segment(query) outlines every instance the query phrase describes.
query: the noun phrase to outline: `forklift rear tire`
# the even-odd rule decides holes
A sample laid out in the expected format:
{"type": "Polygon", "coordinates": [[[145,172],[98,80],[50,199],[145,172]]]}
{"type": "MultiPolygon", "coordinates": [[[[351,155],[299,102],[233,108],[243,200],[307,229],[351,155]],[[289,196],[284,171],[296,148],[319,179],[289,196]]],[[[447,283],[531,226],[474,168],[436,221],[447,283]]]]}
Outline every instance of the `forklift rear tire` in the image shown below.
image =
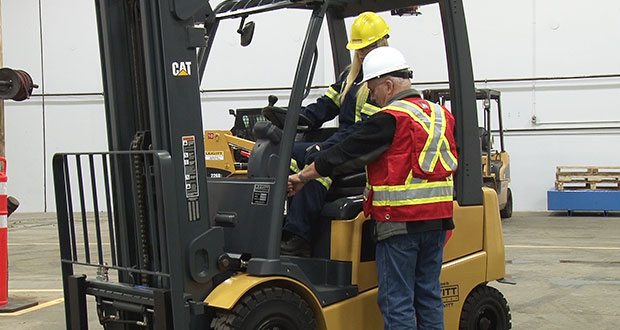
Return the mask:
{"type": "Polygon", "coordinates": [[[500,215],[502,219],[509,218],[512,216],[513,203],[513,199],[511,190],[512,189],[508,188],[507,193],[507,201],[503,209],[501,210],[500,211],[500,215]]]}
{"type": "Polygon", "coordinates": [[[509,307],[506,300],[500,291],[492,287],[485,285],[481,285],[473,289],[466,299],[461,314],[459,330],[507,330],[511,329],[511,316],[509,307]]]}
{"type": "Polygon", "coordinates": [[[277,287],[268,287],[253,291],[245,295],[235,306],[232,310],[219,313],[217,317],[211,323],[212,328],[216,330],[232,329],[255,330],[309,330],[317,328],[313,313],[307,302],[294,292],[288,289],[277,287]]]}

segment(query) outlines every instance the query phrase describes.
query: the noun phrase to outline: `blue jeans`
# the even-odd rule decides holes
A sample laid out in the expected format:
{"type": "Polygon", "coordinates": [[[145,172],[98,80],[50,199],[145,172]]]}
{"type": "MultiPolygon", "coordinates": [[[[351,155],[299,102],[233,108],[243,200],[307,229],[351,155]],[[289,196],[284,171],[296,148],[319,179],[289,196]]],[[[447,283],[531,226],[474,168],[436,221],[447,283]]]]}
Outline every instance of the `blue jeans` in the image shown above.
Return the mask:
{"type": "Polygon", "coordinates": [[[439,278],[442,262],[443,247],[445,239],[445,231],[430,231],[419,233],[396,235],[378,242],[376,248],[376,259],[378,271],[378,303],[384,319],[384,330],[392,330],[410,329],[415,330],[444,329],[443,320],[443,306],[439,278]]]}

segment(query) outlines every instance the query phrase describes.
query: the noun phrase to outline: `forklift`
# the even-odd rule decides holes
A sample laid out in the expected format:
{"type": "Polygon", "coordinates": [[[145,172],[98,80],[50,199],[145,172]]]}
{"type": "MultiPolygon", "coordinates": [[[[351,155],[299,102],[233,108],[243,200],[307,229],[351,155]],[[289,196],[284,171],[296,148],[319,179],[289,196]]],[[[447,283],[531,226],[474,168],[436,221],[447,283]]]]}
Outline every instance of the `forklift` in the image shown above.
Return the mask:
{"type": "MultiPolygon", "coordinates": [[[[513,203],[512,192],[510,188],[510,157],[505,147],[501,105],[501,91],[484,88],[482,89],[476,89],[476,99],[482,101],[483,126],[479,127],[479,132],[481,148],[482,176],[484,185],[495,190],[498,196],[501,218],[505,219],[512,217],[513,203]],[[496,110],[497,126],[497,131],[500,141],[500,150],[494,149],[494,140],[491,134],[492,118],[494,114],[496,110]],[[496,105],[492,108],[492,100],[496,105]]],[[[447,101],[450,101],[450,89],[430,89],[422,92],[426,99],[445,105],[447,101]]]]}
{"type": "Polygon", "coordinates": [[[331,222],[311,257],[280,256],[280,246],[290,160],[302,101],[309,87],[312,68],[318,57],[317,42],[324,21],[328,27],[335,73],[343,70],[351,61],[346,47],[345,19],[365,11],[390,12],[399,16],[414,12],[419,5],[438,4],[443,27],[460,166],[455,177],[454,220],[456,227],[445,248],[441,280],[446,329],[511,329],[511,317],[508,303],[500,291],[488,283],[505,280],[505,253],[497,194],[482,184],[480,151],[477,128],[476,97],[462,0],[394,0],[384,1],[352,0],[225,0],[213,9],[205,0],[96,0],[109,152],[80,152],[55,154],[53,164],[66,324],[67,329],[88,329],[88,297],[95,301],[98,321],[106,329],[381,329],[384,325],[377,304],[377,275],[372,234],[373,222],[361,213],[363,196],[342,194],[326,205],[321,214],[331,222]],[[199,88],[220,21],[240,19],[241,42],[247,44],[255,25],[245,20],[257,13],[283,14],[292,9],[308,11],[309,19],[286,110],[273,106],[269,120],[257,123],[253,130],[256,141],[249,156],[246,177],[208,177],[205,165],[201,106],[199,88]]]}

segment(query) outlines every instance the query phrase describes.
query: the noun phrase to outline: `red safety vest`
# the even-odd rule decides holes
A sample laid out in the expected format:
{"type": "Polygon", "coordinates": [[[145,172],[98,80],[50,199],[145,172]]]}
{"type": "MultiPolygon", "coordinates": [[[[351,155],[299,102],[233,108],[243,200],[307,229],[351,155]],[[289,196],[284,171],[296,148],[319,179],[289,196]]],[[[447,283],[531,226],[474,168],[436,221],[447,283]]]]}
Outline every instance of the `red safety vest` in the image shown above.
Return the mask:
{"type": "Polygon", "coordinates": [[[365,213],[378,221],[415,221],[440,219],[452,217],[453,207],[453,185],[452,174],[456,170],[458,161],[454,136],[454,119],[451,113],[441,106],[417,97],[411,97],[403,100],[395,101],[382,110],[396,118],[396,128],[392,143],[387,151],[367,166],[369,193],[364,205],[365,213]]]}

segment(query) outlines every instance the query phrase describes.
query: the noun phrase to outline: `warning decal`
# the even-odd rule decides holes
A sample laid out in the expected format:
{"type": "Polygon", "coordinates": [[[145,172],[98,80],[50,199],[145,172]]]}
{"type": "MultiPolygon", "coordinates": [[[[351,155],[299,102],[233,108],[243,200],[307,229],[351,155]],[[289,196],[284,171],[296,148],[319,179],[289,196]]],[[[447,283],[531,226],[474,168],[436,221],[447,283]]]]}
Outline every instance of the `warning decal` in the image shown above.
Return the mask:
{"type": "Polygon", "coordinates": [[[252,198],[252,204],[257,205],[267,205],[269,196],[270,186],[265,184],[255,184],[254,187],[252,198]]]}
{"type": "Polygon", "coordinates": [[[222,151],[206,151],[205,154],[205,159],[208,161],[223,161],[224,159],[224,152],[222,151]]]}
{"type": "Polygon", "coordinates": [[[196,154],[196,149],[195,136],[182,136],[182,146],[184,170],[184,177],[186,200],[187,198],[188,215],[189,221],[194,221],[200,218],[200,210],[198,198],[199,196],[199,190],[197,173],[196,154]]]}

